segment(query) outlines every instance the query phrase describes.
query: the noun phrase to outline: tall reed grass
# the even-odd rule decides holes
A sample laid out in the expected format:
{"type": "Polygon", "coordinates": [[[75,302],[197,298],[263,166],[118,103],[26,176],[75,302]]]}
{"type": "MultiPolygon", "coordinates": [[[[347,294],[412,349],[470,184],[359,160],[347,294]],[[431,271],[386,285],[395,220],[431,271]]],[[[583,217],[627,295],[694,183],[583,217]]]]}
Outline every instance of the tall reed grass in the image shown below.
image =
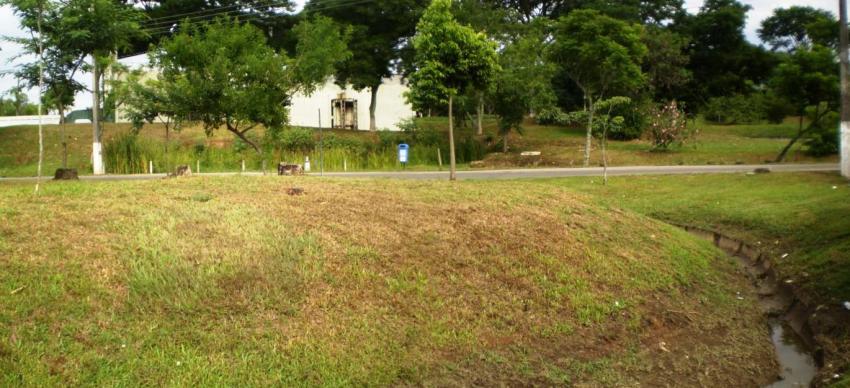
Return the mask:
{"type": "MultiPolygon", "coordinates": [[[[117,136],[106,142],[103,150],[107,172],[117,174],[130,174],[147,173],[151,160],[155,172],[170,172],[180,165],[189,165],[194,171],[199,164],[202,172],[216,172],[239,171],[244,160],[247,170],[257,171],[261,169],[265,160],[267,170],[273,170],[278,162],[303,164],[309,156],[313,170],[318,170],[323,161],[325,171],[338,171],[391,170],[403,168],[398,159],[397,147],[400,142],[410,144],[408,166],[435,166],[441,164],[438,160],[438,148],[444,164],[448,165],[449,153],[447,142],[432,133],[388,132],[340,136],[330,133],[321,137],[311,129],[289,129],[282,141],[267,138],[260,140],[263,150],[260,154],[236,141],[227,147],[211,147],[202,141],[191,146],[174,141],[167,144],[161,140],[156,140],[128,132],[117,136]]],[[[458,164],[480,159],[488,152],[483,140],[470,136],[456,138],[456,152],[458,164]]]]}

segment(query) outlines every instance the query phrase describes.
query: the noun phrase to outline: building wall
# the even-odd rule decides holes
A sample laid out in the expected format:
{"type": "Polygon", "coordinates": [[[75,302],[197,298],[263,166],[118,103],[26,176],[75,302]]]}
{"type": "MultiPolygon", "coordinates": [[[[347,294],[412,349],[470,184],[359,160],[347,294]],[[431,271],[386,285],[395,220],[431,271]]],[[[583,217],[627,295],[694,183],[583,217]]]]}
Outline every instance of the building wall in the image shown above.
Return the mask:
{"type": "MultiPolygon", "coordinates": [[[[39,116],[0,116],[0,127],[16,126],[21,125],[38,125],[39,121],[39,116]]],[[[42,115],[42,124],[46,125],[51,124],[58,124],[60,120],[60,115],[42,115]]]]}
{"type": "MultiPolygon", "coordinates": [[[[321,126],[330,129],[332,116],[331,105],[332,100],[337,98],[343,90],[330,79],[310,95],[296,94],[291,101],[289,122],[292,126],[319,127],[319,113],[321,110],[321,126]]],[[[403,94],[409,89],[400,76],[385,79],[378,90],[376,114],[376,123],[377,129],[400,130],[397,125],[401,121],[415,116],[415,113],[405,99],[403,94]]],[[[369,107],[371,100],[371,95],[368,89],[358,92],[349,87],[344,90],[347,98],[357,99],[357,118],[358,130],[369,130],[369,107]]],[[[129,121],[126,116],[126,109],[119,105],[116,109],[116,122],[125,123],[129,121]]],[[[154,71],[147,71],[140,80],[156,79],[158,73],[154,71]]]]}
{"type": "MultiPolygon", "coordinates": [[[[319,127],[319,112],[321,112],[321,125],[326,128],[330,127],[332,118],[331,103],[343,90],[330,80],[312,94],[308,96],[300,94],[293,96],[290,111],[290,124],[296,126],[319,127]]],[[[385,80],[378,90],[376,113],[376,123],[377,129],[400,130],[397,125],[402,120],[415,116],[415,113],[405,99],[403,94],[409,89],[399,75],[385,80]]],[[[357,118],[358,130],[369,130],[369,107],[371,100],[371,95],[368,89],[359,92],[348,87],[344,91],[347,98],[357,99],[357,118]]]]}

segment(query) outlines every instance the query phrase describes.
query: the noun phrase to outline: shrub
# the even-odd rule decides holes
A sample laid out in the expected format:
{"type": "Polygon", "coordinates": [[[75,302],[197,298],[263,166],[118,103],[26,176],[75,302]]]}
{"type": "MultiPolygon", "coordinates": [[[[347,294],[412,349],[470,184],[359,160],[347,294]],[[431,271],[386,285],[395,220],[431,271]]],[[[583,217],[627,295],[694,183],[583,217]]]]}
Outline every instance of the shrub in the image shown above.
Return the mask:
{"type": "Polygon", "coordinates": [[[313,149],[315,146],[315,142],[313,130],[305,128],[291,128],[280,131],[278,140],[280,148],[290,151],[307,151],[313,149]]]}
{"type": "Polygon", "coordinates": [[[568,125],[568,119],[567,114],[557,107],[551,107],[553,108],[542,109],[536,116],[536,122],[541,125],[568,125]]]}
{"type": "Polygon", "coordinates": [[[696,132],[688,129],[686,117],[684,111],[680,109],[675,101],[659,106],[653,107],[650,112],[648,134],[654,150],[666,150],[674,146],[680,146],[696,134],[696,132]]]}
{"type": "Polygon", "coordinates": [[[839,149],[838,116],[836,112],[832,112],[820,120],[813,130],[812,134],[804,143],[806,153],[813,156],[825,156],[838,153],[839,149]]]}
{"type": "Polygon", "coordinates": [[[706,120],[714,123],[727,125],[738,124],[752,124],[764,121],[766,118],[765,100],[763,95],[759,93],[754,93],[749,95],[736,94],[731,96],[715,97],[710,99],[703,109],[703,113],[706,120]]]}
{"type": "MultiPolygon", "coordinates": [[[[619,140],[632,140],[640,137],[646,129],[647,123],[646,111],[651,108],[645,102],[631,102],[627,104],[618,105],[610,111],[610,117],[622,117],[621,124],[616,126],[609,126],[608,131],[609,138],[619,140]]],[[[559,108],[549,108],[541,111],[536,118],[537,123],[543,125],[575,126],[580,127],[586,126],[588,112],[583,110],[566,113],[559,108]]],[[[598,110],[595,115],[593,126],[594,135],[601,133],[602,127],[607,118],[607,113],[598,110]]]]}
{"type": "Polygon", "coordinates": [[[786,100],[773,94],[766,94],[764,98],[763,108],[765,117],[769,123],[776,124],[782,123],[787,116],[793,114],[793,108],[786,100]]]}
{"type": "Polygon", "coordinates": [[[608,138],[618,140],[630,140],[640,138],[646,129],[648,120],[647,113],[652,109],[652,103],[648,101],[632,101],[625,104],[617,105],[611,110],[610,115],[612,118],[621,117],[620,125],[609,125],[608,132],[608,138]]]}

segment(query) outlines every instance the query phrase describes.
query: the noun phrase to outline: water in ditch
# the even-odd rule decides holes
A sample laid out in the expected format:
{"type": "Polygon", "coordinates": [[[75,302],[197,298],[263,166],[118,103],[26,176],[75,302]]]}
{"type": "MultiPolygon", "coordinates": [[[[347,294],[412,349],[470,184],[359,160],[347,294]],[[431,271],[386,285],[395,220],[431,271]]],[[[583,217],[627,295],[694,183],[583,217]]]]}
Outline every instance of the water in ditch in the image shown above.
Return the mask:
{"type": "Polygon", "coordinates": [[[780,288],[776,278],[767,272],[759,264],[757,259],[753,255],[754,250],[741,242],[727,238],[715,232],[686,227],[685,229],[696,236],[711,241],[731,256],[737,258],[746,270],[756,288],[762,290],[759,294],[759,302],[766,315],[770,317],[768,321],[777,360],[780,366],[778,380],[765,388],[809,387],[817,374],[818,368],[810,348],[799,334],[791,326],[794,319],[789,310],[795,300],[792,294],[779,292],[780,288]]]}
{"type": "Polygon", "coordinates": [[[780,379],[766,387],[770,388],[808,387],[814,378],[818,370],[814,360],[803,343],[802,339],[789,327],[783,321],[776,319],[770,319],[771,338],[775,348],[777,359],[780,365],[780,379]]]}

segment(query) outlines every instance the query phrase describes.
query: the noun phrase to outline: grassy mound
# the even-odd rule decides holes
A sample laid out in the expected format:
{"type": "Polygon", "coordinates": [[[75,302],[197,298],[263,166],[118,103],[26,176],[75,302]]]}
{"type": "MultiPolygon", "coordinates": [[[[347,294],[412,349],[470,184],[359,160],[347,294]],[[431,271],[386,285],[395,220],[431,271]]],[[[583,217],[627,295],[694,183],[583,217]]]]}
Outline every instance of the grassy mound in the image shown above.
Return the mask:
{"type": "Polygon", "coordinates": [[[735,264],[706,243],[637,214],[592,206],[584,197],[553,187],[528,190],[513,182],[471,183],[371,181],[318,181],[314,179],[194,178],[182,180],[109,183],[49,183],[40,197],[32,197],[31,185],[0,185],[0,379],[2,385],[89,384],[104,385],[270,385],[506,384],[677,385],[758,385],[776,373],[766,326],[735,264]],[[285,193],[293,184],[304,188],[303,196],[285,193]]]}

